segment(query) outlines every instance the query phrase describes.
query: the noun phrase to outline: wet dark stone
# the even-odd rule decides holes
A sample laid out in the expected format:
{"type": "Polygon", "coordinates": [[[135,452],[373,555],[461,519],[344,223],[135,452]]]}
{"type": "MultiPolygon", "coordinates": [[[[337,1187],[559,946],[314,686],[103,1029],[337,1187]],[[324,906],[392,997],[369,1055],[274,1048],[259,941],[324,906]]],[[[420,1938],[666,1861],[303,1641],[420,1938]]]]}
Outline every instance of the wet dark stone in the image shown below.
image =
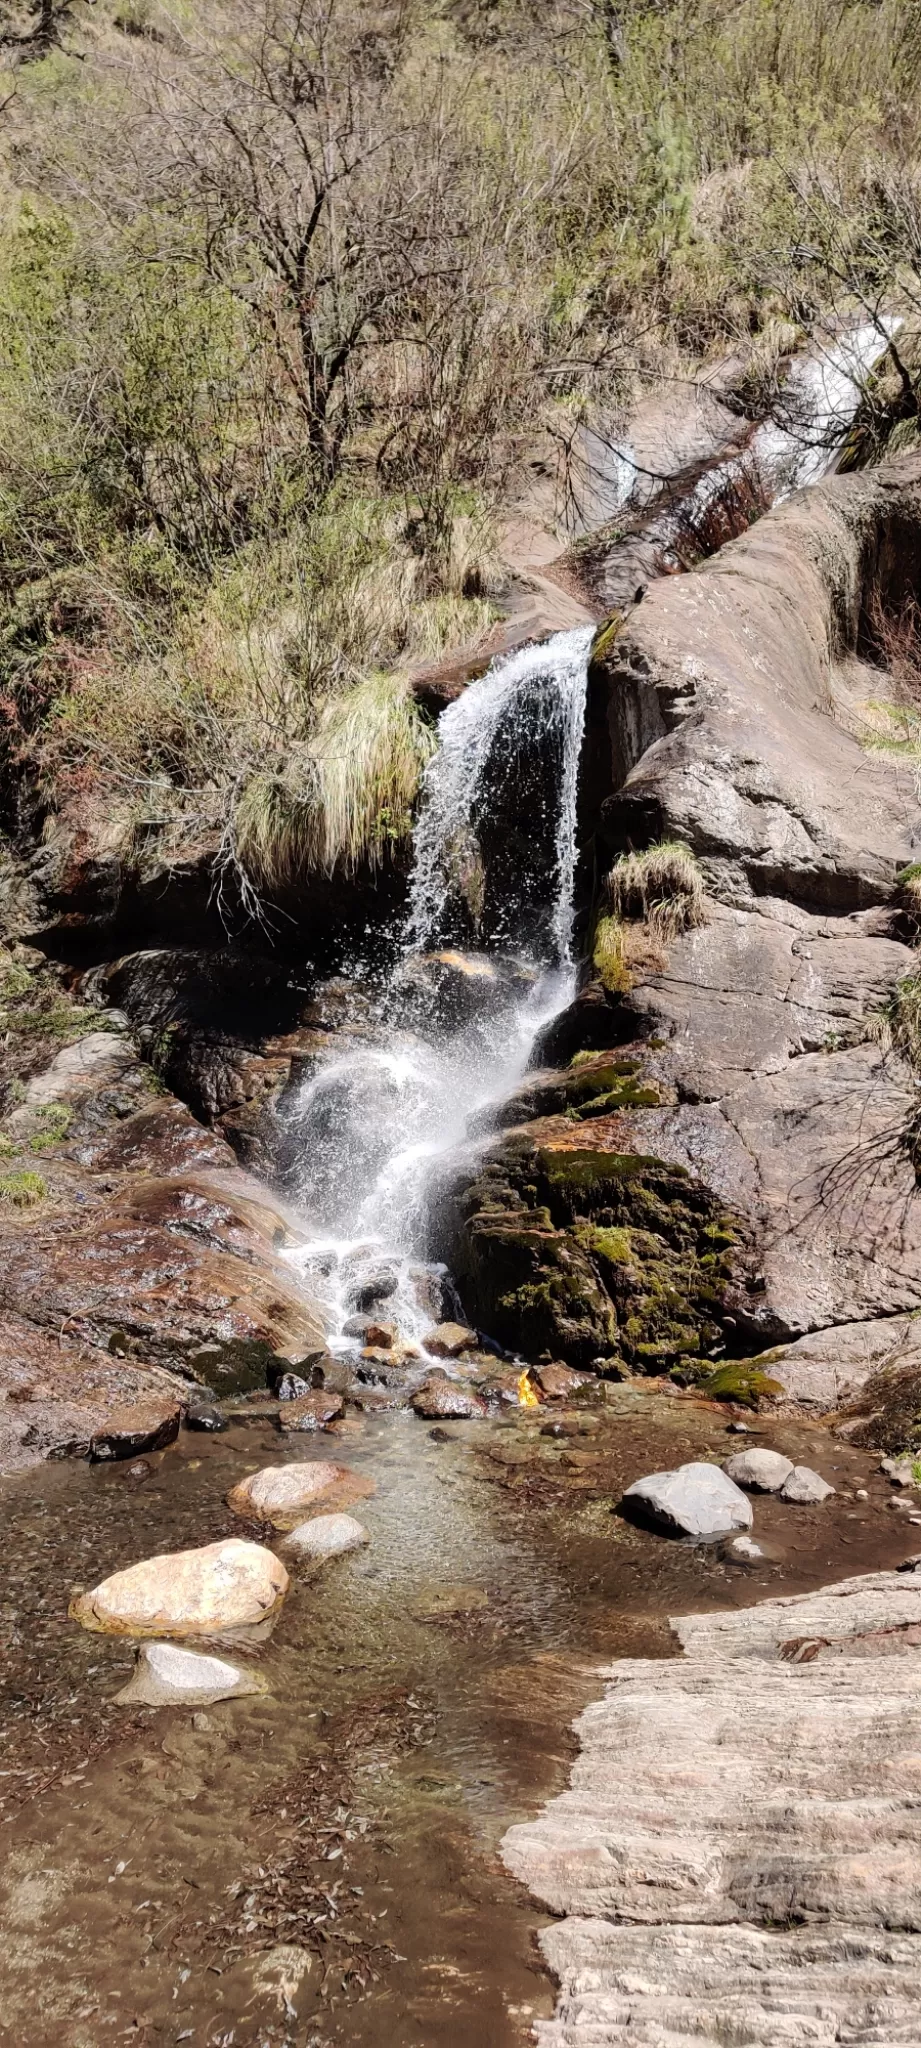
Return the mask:
{"type": "Polygon", "coordinates": [[[278,1398],[281,1402],[291,1402],[312,1391],[310,1383],[299,1375],[293,1372],[289,1372],[282,1375],[277,1384],[276,1390],[278,1398]]]}
{"type": "Polygon", "coordinates": [[[397,1291],[398,1279],[396,1274],[385,1270],[366,1277],[353,1294],[354,1305],[359,1312],[365,1312],[373,1308],[379,1301],[390,1298],[397,1291]]]}
{"type": "Polygon", "coordinates": [[[476,1419],[488,1415],[486,1402],[470,1388],[442,1377],[433,1377],[416,1390],[410,1403],[416,1414],[424,1418],[442,1418],[452,1420],[476,1419]]]}
{"type": "Polygon", "coordinates": [[[208,1403],[201,1402],[192,1404],[187,1410],[185,1418],[187,1427],[199,1431],[214,1433],[225,1430],[228,1426],[227,1419],[218,1407],[208,1403]]]}
{"type": "Polygon", "coordinates": [[[162,1449],[174,1441],[178,1434],[181,1414],[179,1402],[170,1400],[142,1400],[114,1410],[92,1437],[89,1452],[92,1461],[97,1462],[134,1458],[146,1452],[162,1449]]]}

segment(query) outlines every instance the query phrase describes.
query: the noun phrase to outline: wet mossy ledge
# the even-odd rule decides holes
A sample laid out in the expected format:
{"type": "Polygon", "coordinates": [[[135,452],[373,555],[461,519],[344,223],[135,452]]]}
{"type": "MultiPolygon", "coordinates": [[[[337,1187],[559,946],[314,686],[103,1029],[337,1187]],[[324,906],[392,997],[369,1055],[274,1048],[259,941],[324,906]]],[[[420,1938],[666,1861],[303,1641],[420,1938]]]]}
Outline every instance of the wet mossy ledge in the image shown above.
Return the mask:
{"type": "MultiPolygon", "coordinates": [[[[443,1212],[445,1246],[470,1318],[529,1360],[551,1357],[614,1375],[627,1372],[668,1373],[689,1384],[708,1379],[721,1364],[730,1338],[758,1315],[757,1295],[748,1283],[749,1235],[746,1224],[682,1167],[641,1148],[630,1112],[658,1106],[661,1094],[634,1058],[580,1060],[578,1055],[565,1074],[547,1078],[534,1091],[537,1120],[512,1130],[487,1156],[471,1181],[453,1192],[443,1212]]],[[[723,1398],[750,1401],[755,1390],[749,1376],[738,1394],[727,1386],[723,1398]]]]}

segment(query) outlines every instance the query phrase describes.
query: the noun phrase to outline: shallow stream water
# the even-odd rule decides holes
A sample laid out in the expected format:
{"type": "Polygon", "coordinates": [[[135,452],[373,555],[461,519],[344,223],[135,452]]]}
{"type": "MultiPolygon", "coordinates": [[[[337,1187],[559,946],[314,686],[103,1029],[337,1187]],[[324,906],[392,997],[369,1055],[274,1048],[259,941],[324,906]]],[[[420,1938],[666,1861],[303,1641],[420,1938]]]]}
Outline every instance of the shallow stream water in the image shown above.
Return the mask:
{"type": "Polygon", "coordinates": [[[459,1426],[436,1437],[408,1412],[370,1419],[342,1437],[334,1452],[375,1479],[376,1492],[361,1508],[372,1546],[311,1579],[296,1574],[274,1638],[258,1655],[271,1691],[197,1712],[112,1706],[132,1660],[127,1643],[86,1634],[65,1619],[70,1592],[137,1558],[240,1533],[223,1497],[247,1469],[283,1459],[330,1455],[331,1441],[285,1443],[267,1417],[243,1415],[220,1437],[183,1436],[139,1478],[126,1466],[49,1465],[0,1483],[3,1560],[2,1801],[4,1947],[0,2040],[92,2048],[101,2041],[192,2042],[203,2048],[412,2048],[514,2048],[553,2001],[533,1940],[542,1915],[503,1871],[496,1852],[504,1830],[564,1783],[573,1751],[572,1717],[600,1688],[597,1668],[621,1654],[675,1654],[665,1616],[804,1588],[905,1557],[921,1533],[886,1510],[890,1490],[867,1458],[802,1425],[776,1426],[759,1434],[829,1473],[840,1494],[816,1510],[758,1501],[755,1532],[773,1555],[755,1574],[728,1566],[717,1548],[672,1542],[631,1527],[614,1512],[622,1487],[642,1471],[733,1449],[724,1412],[690,1400],[625,1385],[568,1417],[581,1434],[559,1440],[541,1434],[551,1410],[459,1426]],[[864,1481],[872,1492],[867,1504],[840,1498],[864,1481]]]}

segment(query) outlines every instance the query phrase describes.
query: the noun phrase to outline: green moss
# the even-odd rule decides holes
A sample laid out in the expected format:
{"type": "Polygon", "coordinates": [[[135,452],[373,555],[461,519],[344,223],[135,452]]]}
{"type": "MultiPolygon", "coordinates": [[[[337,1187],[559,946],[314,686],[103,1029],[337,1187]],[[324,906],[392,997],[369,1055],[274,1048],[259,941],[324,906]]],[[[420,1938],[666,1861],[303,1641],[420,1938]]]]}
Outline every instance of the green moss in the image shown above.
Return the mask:
{"type": "MultiPolygon", "coordinates": [[[[602,1188],[606,1182],[621,1181],[640,1175],[644,1169],[657,1164],[653,1157],[635,1153],[616,1153],[603,1151],[579,1150],[553,1152],[549,1148],[540,1150],[538,1155],[540,1166],[552,1189],[567,1189],[585,1192],[602,1188]]],[[[675,1168],[674,1172],[681,1173],[685,1169],[675,1168]]]]}
{"type": "Polygon", "coordinates": [[[577,1238],[589,1251],[614,1264],[624,1264],[630,1262],[632,1255],[632,1234],[628,1228],[597,1228],[593,1226],[584,1226],[576,1230],[577,1238]]]}
{"type": "Polygon", "coordinates": [[[15,1156],[17,1147],[11,1138],[4,1134],[0,1134],[0,1158],[9,1158],[15,1156]]]}
{"type": "Polygon", "coordinates": [[[781,1384],[758,1368],[751,1360],[729,1361],[720,1366],[700,1382],[701,1390],[708,1398],[729,1401],[755,1409],[761,1400],[772,1398],[783,1392],[781,1384]]]}
{"type": "Polygon", "coordinates": [[[0,1202],[19,1211],[39,1206],[47,1197],[47,1186],[41,1175],[30,1171],[0,1174],[0,1202]]]}
{"type": "Polygon", "coordinates": [[[589,659],[590,663],[603,661],[611,651],[624,625],[624,613],[615,610],[598,628],[592,643],[589,659]]]}

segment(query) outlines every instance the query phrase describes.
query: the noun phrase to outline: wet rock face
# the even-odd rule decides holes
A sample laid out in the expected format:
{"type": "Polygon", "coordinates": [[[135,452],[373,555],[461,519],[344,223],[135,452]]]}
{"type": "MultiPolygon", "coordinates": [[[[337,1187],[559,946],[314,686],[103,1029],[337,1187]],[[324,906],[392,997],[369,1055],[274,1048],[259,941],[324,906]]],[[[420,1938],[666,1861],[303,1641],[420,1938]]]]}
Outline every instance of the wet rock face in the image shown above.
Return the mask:
{"type": "Polygon", "coordinates": [[[744,2040],[751,2048],[860,2038],[879,2047],[916,2040],[921,1871],[915,1851],[917,1788],[892,1760],[917,1756],[921,1732],[921,1573],[916,1569],[857,1577],[815,1593],[671,1622],[684,1654],[663,1660],[623,1659],[606,1674],[606,1693],[577,1723],[582,1746],[570,1787],[533,1822],[511,1828],[501,1847],[506,1866],[558,1917],[540,1942],[560,1988],[556,2015],[537,2029],[542,2048],[620,2048],[620,2044],[744,2040]]]}
{"type": "Polygon", "coordinates": [[[659,1101],[658,1089],[645,1082],[636,1058],[613,1065],[602,1059],[542,1077],[523,1093],[526,1108],[569,1102],[569,1112],[522,1125],[492,1149],[473,1182],[456,1193],[445,1213],[446,1252],[473,1320],[527,1358],[551,1357],[572,1366],[662,1372],[685,1360],[691,1372],[722,1344],[726,1327],[741,1309],[757,1319],[759,1302],[746,1286],[747,1229],[702,1181],[638,1146],[635,1109],[659,1101]]]}
{"type": "Polygon", "coordinates": [[[11,1185],[37,1185],[40,1192],[30,1209],[0,1202],[0,1468],[15,1468],[49,1455],[129,1459],[173,1441],[193,1382],[227,1392],[244,1385],[264,1387],[268,1371],[327,1356],[320,1323],[278,1250],[288,1237],[287,1223],[260,1186],[243,1176],[228,1145],[164,1089],[121,1030],[76,1039],[25,1085],[23,1101],[4,1119],[11,1185]]]}

